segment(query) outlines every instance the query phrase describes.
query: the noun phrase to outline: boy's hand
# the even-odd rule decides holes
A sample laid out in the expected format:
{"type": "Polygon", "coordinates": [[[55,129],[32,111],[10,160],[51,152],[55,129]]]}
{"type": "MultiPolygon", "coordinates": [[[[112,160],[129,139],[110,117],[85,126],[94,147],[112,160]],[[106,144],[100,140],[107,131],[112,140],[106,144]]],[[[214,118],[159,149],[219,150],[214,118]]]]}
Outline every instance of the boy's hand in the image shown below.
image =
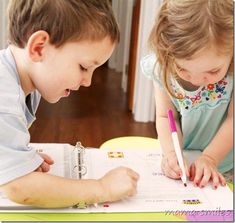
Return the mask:
{"type": "Polygon", "coordinates": [[[116,201],[122,199],[126,197],[135,195],[137,192],[137,182],[139,178],[139,174],[132,170],[132,169],[124,167],[119,167],[110,171],[106,174],[99,180],[103,189],[105,198],[104,197],[104,201],[116,201]]]}
{"type": "MultiPolygon", "coordinates": [[[[161,168],[163,173],[168,177],[174,179],[180,179],[181,175],[182,175],[182,171],[179,166],[177,158],[175,151],[171,151],[166,154],[164,154],[161,163],[161,168]]],[[[189,177],[189,169],[186,161],[184,157],[183,155],[183,157],[184,163],[186,175],[189,177]]]]}
{"type": "Polygon", "coordinates": [[[211,178],[212,182],[212,185],[213,189],[217,189],[218,185],[220,184],[223,186],[227,185],[226,184],[225,178],[223,177],[221,173],[218,172],[216,163],[214,159],[208,155],[202,154],[190,167],[190,180],[193,180],[195,186],[199,186],[201,188],[205,187],[211,178]]]}
{"type": "Polygon", "coordinates": [[[50,169],[50,164],[51,166],[54,162],[51,158],[51,157],[46,154],[42,153],[38,153],[44,160],[44,162],[34,171],[37,172],[48,172],[50,169]]]}

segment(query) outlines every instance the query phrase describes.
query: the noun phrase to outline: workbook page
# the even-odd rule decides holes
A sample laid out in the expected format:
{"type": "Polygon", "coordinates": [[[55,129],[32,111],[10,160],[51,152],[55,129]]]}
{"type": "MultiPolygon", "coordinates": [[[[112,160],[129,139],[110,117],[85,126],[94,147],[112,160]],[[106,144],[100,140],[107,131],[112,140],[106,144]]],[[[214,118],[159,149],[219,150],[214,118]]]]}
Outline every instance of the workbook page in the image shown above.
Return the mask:
{"type": "MultiPolygon", "coordinates": [[[[139,173],[140,177],[138,182],[137,193],[135,196],[126,198],[117,202],[106,202],[102,204],[95,205],[91,205],[84,209],[73,208],[55,209],[43,209],[27,206],[20,205],[12,202],[0,191],[0,212],[41,212],[80,213],[111,212],[161,212],[170,213],[174,211],[211,211],[233,210],[233,194],[228,187],[220,187],[216,190],[213,190],[210,185],[203,188],[194,187],[190,181],[187,182],[187,187],[184,186],[181,180],[173,180],[166,177],[162,174],[160,166],[161,160],[161,149],[133,149],[128,150],[116,149],[86,149],[84,154],[83,159],[80,163],[85,169],[82,173],[82,178],[94,179],[98,179],[105,175],[110,170],[120,166],[125,166],[131,168],[139,173]]],[[[79,168],[78,157],[78,153],[74,148],[76,147],[66,144],[31,144],[39,152],[44,152],[53,158],[55,163],[51,167],[49,173],[57,176],[74,177],[73,174],[77,175],[77,171],[79,168]]],[[[201,153],[194,152],[186,155],[187,159],[191,162],[201,153]]]]}
{"type": "Polygon", "coordinates": [[[51,157],[53,159],[54,163],[53,165],[50,165],[50,169],[49,173],[53,175],[60,176],[68,178],[72,178],[72,171],[75,165],[77,165],[77,153],[74,146],[73,146],[69,144],[56,144],[52,143],[44,144],[39,144],[33,143],[29,145],[40,153],[44,153],[51,157]]]}
{"type": "MultiPolygon", "coordinates": [[[[139,173],[140,177],[138,183],[138,191],[136,196],[124,199],[121,201],[112,203],[107,202],[98,206],[105,212],[134,212],[132,211],[141,212],[155,212],[181,210],[189,211],[210,210],[233,210],[233,203],[232,199],[233,195],[229,188],[220,186],[217,190],[213,190],[210,185],[203,188],[194,187],[191,181],[187,181],[187,187],[184,186],[181,180],[173,180],[164,176],[160,168],[161,158],[161,151],[158,149],[148,150],[150,149],[134,150],[136,149],[128,150],[113,150],[102,149],[104,150],[90,151],[85,151],[90,158],[90,162],[88,166],[88,178],[101,178],[107,171],[119,166],[125,166],[131,168],[139,173]]],[[[193,154],[193,158],[199,155],[197,154],[193,154]]],[[[191,156],[190,161],[194,160],[191,156]]]]}

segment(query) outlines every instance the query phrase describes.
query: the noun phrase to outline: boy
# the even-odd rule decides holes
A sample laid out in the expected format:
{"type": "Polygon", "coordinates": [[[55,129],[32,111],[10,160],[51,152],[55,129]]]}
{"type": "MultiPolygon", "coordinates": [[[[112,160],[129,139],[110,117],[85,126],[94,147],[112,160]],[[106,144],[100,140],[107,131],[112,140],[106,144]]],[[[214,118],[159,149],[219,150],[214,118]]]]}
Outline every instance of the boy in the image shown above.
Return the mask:
{"type": "Polygon", "coordinates": [[[135,194],[138,174],[131,169],[122,167],[112,170],[99,180],[73,180],[50,175],[46,173],[53,163],[52,159],[45,154],[39,154],[27,146],[30,138],[28,128],[35,119],[35,114],[41,96],[50,103],[55,103],[62,97],[68,97],[71,90],[78,90],[80,86],[88,87],[91,83],[93,71],[110,57],[119,39],[119,31],[108,0],[69,0],[58,0],[54,1],[48,0],[11,0],[9,6],[9,48],[0,51],[0,128],[0,187],[11,200],[23,204],[47,208],[66,207],[78,204],[80,201],[88,204],[118,200],[135,194]]]}

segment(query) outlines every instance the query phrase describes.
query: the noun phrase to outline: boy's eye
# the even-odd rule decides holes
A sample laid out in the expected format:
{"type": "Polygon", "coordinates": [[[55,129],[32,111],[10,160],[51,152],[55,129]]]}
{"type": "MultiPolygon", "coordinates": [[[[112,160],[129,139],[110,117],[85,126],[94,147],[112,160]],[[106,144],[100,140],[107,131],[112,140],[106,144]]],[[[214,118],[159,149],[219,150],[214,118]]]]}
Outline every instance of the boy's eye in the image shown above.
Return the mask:
{"type": "Polygon", "coordinates": [[[81,65],[79,65],[81,70],[85,72],[87,71],[87,69],[81,65]]]}

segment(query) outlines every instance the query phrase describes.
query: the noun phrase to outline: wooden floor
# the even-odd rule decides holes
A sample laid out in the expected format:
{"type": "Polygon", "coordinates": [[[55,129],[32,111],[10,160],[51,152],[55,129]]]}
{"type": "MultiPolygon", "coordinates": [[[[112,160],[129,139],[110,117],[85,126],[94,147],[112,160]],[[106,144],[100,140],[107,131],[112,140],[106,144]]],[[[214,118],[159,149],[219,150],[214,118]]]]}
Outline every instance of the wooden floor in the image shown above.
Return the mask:
{"type": "Polygon", "coordinates": [[[81,141],[84,146],[94,147],[98,147],[105,141],[114,137],[127,136],[139,136],[156,137],[155,123],[138,123],[134,121],[131,113],[127,107],[127,98],[126,94],[122,92],[121,85],[121,74],[109,69],[105,66],[104,66],[97,69],[94,74],[92,84],[89,88],[81,87],[78,92],[73,92],[68,98],[64,98],[55,104],[50,104],[42,100],[36,115],[37,115],[37,119],[30,128],[31,138],[31,142],[44,143],[50,142],[57,143],[67,143],[74,144],[78,141],[81,141]]]}

